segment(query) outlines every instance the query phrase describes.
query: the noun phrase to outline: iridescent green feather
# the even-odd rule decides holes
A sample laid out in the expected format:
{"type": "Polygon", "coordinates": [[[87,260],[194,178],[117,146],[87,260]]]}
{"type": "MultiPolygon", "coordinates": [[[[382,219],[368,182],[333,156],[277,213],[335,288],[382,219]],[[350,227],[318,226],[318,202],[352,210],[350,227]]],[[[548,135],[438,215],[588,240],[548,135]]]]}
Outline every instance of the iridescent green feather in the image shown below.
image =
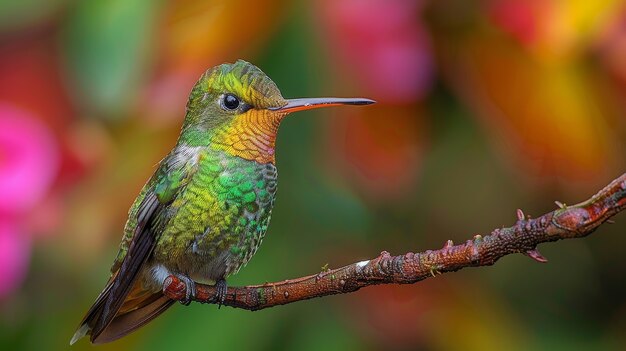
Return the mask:
{"type": "MultiPolygon", "coordinates": [[[[255,162],[228,156],[221,152],[205,150],[200,155],[198,169],[185,188],[180,191],[170,206],[177,209],[165,227],[154,253],[156,262],[168,262],[184,271],[188,271],[190,267],[211,271],[200,278],[215,278],[214,275],[227,275],[236,271],[250,259],[260,244],[268,225],[276,186],[276,171],[273,165],[263,165],[255,162]]],[[[190,276],[196,274],[203,275],[198,272],[189,272],[190,276]]]]}

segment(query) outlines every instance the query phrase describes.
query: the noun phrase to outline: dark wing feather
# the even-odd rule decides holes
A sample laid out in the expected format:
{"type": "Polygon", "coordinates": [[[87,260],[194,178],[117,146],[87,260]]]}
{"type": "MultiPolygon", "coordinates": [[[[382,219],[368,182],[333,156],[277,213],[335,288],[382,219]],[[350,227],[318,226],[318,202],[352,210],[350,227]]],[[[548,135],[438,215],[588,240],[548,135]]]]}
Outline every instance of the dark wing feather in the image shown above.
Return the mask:
{"type": "Polygon", "coordinates": [[[138,276],[144,263],[153,252],[156,241],[156,237],[153,231],[153,220],[161,207],[163,206],[153,192],[148,192],[141,205],[138,214],[138,221],[136,230],[127,254],[118,272],[110,283],[110,287],[103,305],[91,328],[91,340],[96,339],[111,322],[120,308],[138,276]]]}

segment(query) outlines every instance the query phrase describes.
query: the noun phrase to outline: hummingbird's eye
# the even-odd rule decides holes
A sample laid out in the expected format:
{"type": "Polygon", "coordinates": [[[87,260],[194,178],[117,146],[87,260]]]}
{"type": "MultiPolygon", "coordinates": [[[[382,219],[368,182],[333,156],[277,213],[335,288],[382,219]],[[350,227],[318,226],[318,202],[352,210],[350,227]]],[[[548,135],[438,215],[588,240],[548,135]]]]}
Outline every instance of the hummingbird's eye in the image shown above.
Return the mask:
{"type": "Polygon", "coordinates": [[[240,101],[235,95],[231,94],[225,94],[222,100],[222,107],[228,110],[234,110],[238,108],[240,104],[240,101]]]}

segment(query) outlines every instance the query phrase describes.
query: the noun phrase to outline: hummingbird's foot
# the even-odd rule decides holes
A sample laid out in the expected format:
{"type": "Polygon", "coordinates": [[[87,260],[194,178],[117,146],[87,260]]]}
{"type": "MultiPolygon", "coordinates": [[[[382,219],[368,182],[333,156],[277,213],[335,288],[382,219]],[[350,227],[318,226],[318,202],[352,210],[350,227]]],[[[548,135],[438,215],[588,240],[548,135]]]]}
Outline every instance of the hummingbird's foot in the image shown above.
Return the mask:
{"type": "Polygon", "coordinates": [[[215,286],[216,290],[215,299],[217,301],[218,305],[218,309],[222,307],[220,306],[224,303],[227,293],[228,289],[226,280],[222,278],[222,279],[217,280],[215,286]]]}
{"type": "Polygon", "coordinates": [[[188,306],[195,297],[196,295],[196,287],[195,283],[190,277],[186,275],[180,274],[181,275],[176,275],[185,285],[185,297],[184,299],[179,301],[182,305],[188,306]]]}

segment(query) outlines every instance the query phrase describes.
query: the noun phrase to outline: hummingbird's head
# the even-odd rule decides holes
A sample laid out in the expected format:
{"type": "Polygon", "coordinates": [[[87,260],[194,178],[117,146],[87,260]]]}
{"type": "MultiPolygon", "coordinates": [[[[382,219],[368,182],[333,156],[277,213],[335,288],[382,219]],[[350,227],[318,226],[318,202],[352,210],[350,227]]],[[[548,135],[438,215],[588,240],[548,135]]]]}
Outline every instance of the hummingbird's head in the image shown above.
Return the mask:
{"type": "Polygon", "coordinates": [[[375,102],[368,99],[318,98],[308,99],[284,99],[276,84],[256,66],[243,60],[239,60],[232,64],[224,64],[211,68],[203,74],[193,88],[187,104],[187,110],[180,140],[189,145],[210,145],[231,155],[263,163],[274,162],[274,148],[276,135],[280,123],[285,116],[292,112],[328,106],[346,104],[361,105],[375,102]]]}

